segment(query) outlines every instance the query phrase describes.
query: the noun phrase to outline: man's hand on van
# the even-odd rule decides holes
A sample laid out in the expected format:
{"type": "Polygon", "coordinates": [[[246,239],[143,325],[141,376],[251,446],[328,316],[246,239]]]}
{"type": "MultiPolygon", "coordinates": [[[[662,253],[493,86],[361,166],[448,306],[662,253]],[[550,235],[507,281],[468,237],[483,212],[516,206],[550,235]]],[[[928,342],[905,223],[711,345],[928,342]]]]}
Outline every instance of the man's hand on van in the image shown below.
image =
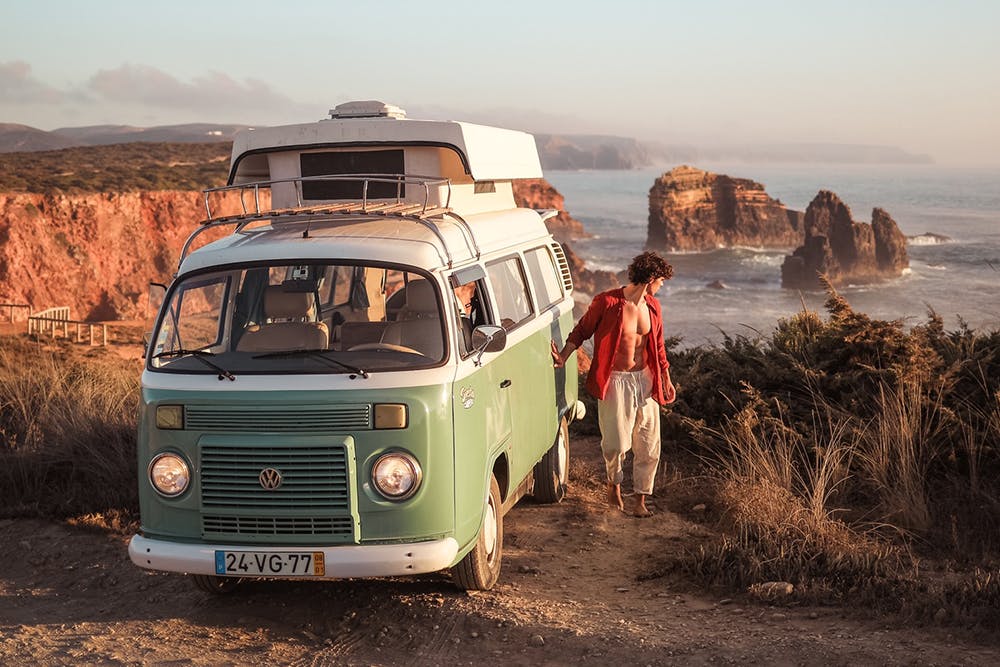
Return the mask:
{"type": "Polygon", "coordinates": [[[551,352],[553,359],[553,364],[555,368],[562,368],[565,364],[565,358],[562,357],[558,348],[555,341],[551,341],[551,352]]]}

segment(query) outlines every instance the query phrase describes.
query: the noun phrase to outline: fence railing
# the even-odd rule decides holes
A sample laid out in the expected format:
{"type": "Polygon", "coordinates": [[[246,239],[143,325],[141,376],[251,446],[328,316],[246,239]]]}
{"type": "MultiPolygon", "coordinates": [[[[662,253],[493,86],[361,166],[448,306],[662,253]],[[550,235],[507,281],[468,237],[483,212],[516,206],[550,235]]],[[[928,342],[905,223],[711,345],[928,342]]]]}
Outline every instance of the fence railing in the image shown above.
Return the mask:
{"type": "Polygon", "coordinates": [[[69,339],[72,326],[75,334],[74,340],[79,343],[87,342],[91,345],[99,345],[106,346],[108,342],[107,324],[72,320],[69,307],[53,307],[32,315],[28,319],[28,335],[50,335],[53,339],[58,335],[69,339]],[[83,335],[86,330],[86,339],[83,335]]]}
{"type": "Polygon", "coordinates": [[[31,306],[28,304],[0,303],[0,314],[4,314],[7,316],[0,320],[12,323],[15,321],[15,312],[21,310],[25,310],[30,317],[31,306]]]}

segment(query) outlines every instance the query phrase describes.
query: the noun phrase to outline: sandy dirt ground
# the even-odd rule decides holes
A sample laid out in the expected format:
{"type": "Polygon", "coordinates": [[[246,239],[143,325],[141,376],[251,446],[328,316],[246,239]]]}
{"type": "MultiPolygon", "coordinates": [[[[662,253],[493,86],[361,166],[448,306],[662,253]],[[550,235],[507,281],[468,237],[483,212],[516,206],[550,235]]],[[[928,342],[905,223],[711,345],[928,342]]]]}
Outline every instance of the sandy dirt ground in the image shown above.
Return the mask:
{"type": "Polygon", "coordinates": [[[398,579],[315,582],[250,582],[229,596],[213,596],[197,590],[185,576],[148,572],[131,565],[126,552],[126,538],[61,523],[29,520],[0,520],[0,665],[123,664],[178,665],[679,665],[700,664],[977,665],[1000,664],[1000,641],[954,628],[906,627],[891,619],[867,618],[844,609],[771,606],[739,596],[723,600],[670,576],[649,577],[674,553],[703,541],[709,529],[683,518],[688,499],[671,498],[671,486],[665,478],[658,488],[653,518],[636,519],[605,507],[597,440],[575,438],[571,493],[561,505],[547,506],[524,500],[506,517],[504,566],[499,584],[491,592],[467,593],[456,590],[445,573],[398,579]]]}

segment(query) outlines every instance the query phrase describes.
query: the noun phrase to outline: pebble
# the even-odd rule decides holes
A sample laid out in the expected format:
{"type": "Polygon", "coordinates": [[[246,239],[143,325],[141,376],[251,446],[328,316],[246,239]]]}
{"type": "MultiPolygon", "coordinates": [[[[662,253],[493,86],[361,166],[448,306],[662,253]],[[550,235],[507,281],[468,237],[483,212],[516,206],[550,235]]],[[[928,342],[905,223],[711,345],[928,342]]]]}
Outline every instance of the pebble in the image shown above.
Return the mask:
{"type": "Polygon", "coordinates": [[[530,640],[530,645],[537,647],[544,646],[545,642],[544,638],[540,635],[533,635],[530,640]]]}
{"type": "Polygon", "coordinates": [[[616,587],[616,592],[622,593],[624,592],[628,592],[630,589],[626,587],[618,587],[617,589],[616,587]]]}
{"type": "Polygon", "coordinates": [[[708,509],[705,503],[700,503],[692,507],[691,511],[695,513],[703,513],[708,509]]]}

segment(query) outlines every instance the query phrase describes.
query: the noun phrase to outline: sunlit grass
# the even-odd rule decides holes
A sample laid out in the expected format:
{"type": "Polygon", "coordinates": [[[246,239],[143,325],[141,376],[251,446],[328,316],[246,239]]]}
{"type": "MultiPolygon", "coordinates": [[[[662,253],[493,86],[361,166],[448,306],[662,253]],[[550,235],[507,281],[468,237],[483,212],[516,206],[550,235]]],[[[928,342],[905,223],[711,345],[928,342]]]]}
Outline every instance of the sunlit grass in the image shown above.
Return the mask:
{"type": "Polygon", "coordinates": [[[114,509],[132,511],[136,508],[135,451],[136,413],[138,402],[138,371],[134,365],[111,354],[91,351],[86,354],[68,344],[50,348],[19,338],[5,337],[0,352],[0,512],[6,515],[35,514],[67,516],[114,509]]]}

